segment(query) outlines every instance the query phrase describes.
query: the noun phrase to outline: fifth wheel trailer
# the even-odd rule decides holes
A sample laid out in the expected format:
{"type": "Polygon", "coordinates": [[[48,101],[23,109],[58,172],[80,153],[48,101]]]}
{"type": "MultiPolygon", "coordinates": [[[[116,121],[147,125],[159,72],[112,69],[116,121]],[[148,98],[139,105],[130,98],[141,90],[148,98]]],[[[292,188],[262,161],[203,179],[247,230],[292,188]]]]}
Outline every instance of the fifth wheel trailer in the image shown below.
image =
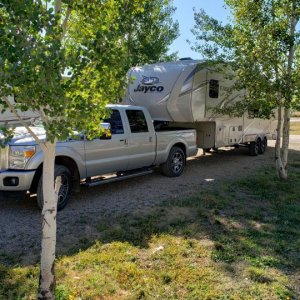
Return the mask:
{"type": "MultiPolygon", "coordinates": [[[[17,116],[9,109],[4,109],[4,106],[0,104],[0,127],[20,123],[20,122],[17,116]]],[[[34,119],[38,117],[38,115],[36,112],[30,111],[23,112],[19,110],[17,110],[19,116],[22,120],[26,122],[31,122],[33,118],[34,119]]],[[[7,98],[10,103],[14,106],[15,104],[15,98],[12,96],[8,96],[7,98]]]]}
{"type": "Polygon", "coordinates": [[[193,128],[197,130],[197,146],[205,150],[227,146],[248,146],[252,156],[264,152],[268,140],[276,138],[276,122],[274,118],[270,120],[255,118],[255,111],[245,112],[242,117],[234,118],[216,113],[216,109],[243,100],[246,91],[233,91],[229,96],[228,92],[233,85],[234,81],[215,68],[209,66],[205,61],[193,60],[181,60],[176,62],[159,63],[132,68],[129,72],[130,83],[127,89],[126,95],[122,103],[146,107],[156,124],[167,124],[167,126],[193,128]]]}

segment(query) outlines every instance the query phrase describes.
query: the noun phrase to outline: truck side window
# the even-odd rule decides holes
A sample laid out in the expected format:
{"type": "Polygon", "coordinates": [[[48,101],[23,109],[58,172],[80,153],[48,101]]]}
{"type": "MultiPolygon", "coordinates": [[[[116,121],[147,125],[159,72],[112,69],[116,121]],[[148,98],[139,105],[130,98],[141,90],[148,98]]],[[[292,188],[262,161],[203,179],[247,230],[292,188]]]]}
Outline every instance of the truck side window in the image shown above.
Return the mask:
{"type": "Polygon", "coordinates": [[[111,125],[111,133],[114,134],[124,134],[124,131],[121,116],[119,111],[117,110],[112,110],[112,114],[111,114],[110,118],[105,119],[104,122],[110,123],[111,125]]]}
{"type": "Polygon", "coordinates": [[[219,96],[219,80],[217,80],[211,79],[209,82],[209,97],[212,98],[218,98],[219,96]]]}
{"type": "Polygon", "coordinates": [[[148,128],[145,116],[144,115],[143,111],[137,110],[126,110],[126,113],[128,118],[131,131],[133,133],[148,132],[148,128]]]}

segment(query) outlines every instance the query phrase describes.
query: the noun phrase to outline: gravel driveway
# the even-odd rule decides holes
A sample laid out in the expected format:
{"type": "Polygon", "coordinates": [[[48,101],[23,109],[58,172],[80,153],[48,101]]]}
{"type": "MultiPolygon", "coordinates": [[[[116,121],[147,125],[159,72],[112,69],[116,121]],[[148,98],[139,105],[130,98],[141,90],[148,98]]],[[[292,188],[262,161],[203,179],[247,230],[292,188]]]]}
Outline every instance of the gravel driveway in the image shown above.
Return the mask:
{"type": "MultiPolygon", "coordinates": [[[[172,178],[164,177],[158,172],[146,176],[106,185],[90,188],[82,188],[81,192],[72,196],[71,201],[63,211],[59,212],[58,219],[58,233],[57,250],[60,255],[68,252],[72,244],[81,239],[88,237],[90,241],[94,234],[94,225],[100,217],[115,217],[123,213],[132,214],[137,211],[144,211],[158,204],[163,200],[185,196],[206,186],[210,186],[225,179],[236,178],[250,174],[257,168],[274,164],[274,143],[270,142],[271,146],[264,155],[253,157],[248,156],[248,152],[246,148],[236,149],[225,148],[216,153],[208,154],[203,156],[200,149],[197,157],[189,159],[186,170],[180,178],[172,178]]],[[[39,261],[40,243],[40,213],[33,198],[19,199],[1,195],[0,200],[0,262],[10,265],[19,264],[31,264],[39,261]]],[[[291,140],[291,149],[300,151],[299,136],[291,140]]]]}

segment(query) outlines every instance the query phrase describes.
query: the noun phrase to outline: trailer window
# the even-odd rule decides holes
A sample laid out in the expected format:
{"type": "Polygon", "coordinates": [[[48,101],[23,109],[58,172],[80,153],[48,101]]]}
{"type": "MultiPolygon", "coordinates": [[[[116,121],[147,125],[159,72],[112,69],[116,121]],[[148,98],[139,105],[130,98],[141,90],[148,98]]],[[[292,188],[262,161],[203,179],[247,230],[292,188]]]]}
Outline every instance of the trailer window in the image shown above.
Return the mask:
{"type": "Polygon", "coordinates": [[[117,110],[112,110],[112,114],[111,114],[110,118],[105,119],[104,122],[110,123],[111,125],[111,133],[114,134],[124,134],[124,131],[121,116],[120,117],[120,112],[117,110]]]}
{"type": "Polygon", "coordinates": [[[260,114],[260,110],[256,108],[257,109],[250,109],[248,110],[248,114],[249,118],[259,118],[260,114]]]}
{"type": "Polygon", "coordinates": [[[212,98],[218,98],[219,96],[219,82],[220,81],[216,80],[211,79],[209,83],[209,97],[212,98]]]}
{"type": "Polygon", "coordinates": [[[126,110],[126,113],[128,118],[131,131],[133,133],[148,132],[148,128],[145,116],[143,112],[144,111],[136,110],[126,110]]]}

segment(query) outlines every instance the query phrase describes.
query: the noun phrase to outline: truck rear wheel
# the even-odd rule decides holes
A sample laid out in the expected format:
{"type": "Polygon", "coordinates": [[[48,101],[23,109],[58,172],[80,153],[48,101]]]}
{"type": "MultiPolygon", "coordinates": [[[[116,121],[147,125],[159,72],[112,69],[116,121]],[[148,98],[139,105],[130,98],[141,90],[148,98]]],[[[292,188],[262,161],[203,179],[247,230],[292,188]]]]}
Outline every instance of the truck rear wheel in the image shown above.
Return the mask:
{"type": "MultiPolygon", "coordinates": [[[[71,194],[72,180],[70,170],[66,167],[62,165],[55,165],[54,175],[55,177],[55,185],[60,185],[55,187],[58,191],[58,199],[57,210],[60,210],[64,208],[67,204],[69,200],[71,194]]],[[[38,183],[37,192],[37,203],[39,207],[41,210],[43,209],[44,201],[42,185],[43,185],[43,182],[42,175],[38,183]]]]}
{"type": "Polygon", "coordinates": [[[180,148],[175,146],[171,148],[167,161],[163,164],[162,163],[161,169],[163,174],[169,177],[177,177],[181,175],[184,170],[186,163],[186,159],[184,151],[180,148]]]}

